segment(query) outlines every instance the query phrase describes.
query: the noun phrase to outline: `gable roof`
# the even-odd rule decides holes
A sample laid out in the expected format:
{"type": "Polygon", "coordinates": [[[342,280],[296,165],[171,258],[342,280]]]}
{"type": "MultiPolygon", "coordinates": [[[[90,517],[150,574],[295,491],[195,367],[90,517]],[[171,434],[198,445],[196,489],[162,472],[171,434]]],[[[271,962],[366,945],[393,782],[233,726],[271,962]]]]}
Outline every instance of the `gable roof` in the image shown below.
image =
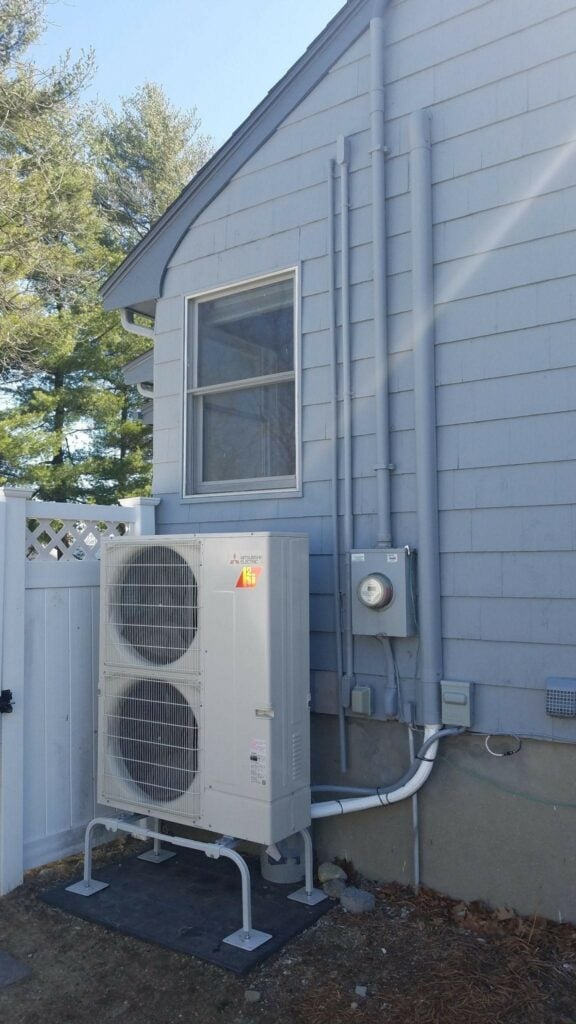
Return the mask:
{"type": "Polygon", "coordinates": [[[347,0],[345,5],[299,59],[225,143],[203,167],[100,289],[105,309],[129,308],[148,315],[154,315],[155,300],[161,295],[163,279],[167,264],[182,238],[193,222],[226,186],[234,175],[270,137],[283,121],[313,89],[333,65],[367,28],[374,13],[382,14],[388,0],[347,0]]]}

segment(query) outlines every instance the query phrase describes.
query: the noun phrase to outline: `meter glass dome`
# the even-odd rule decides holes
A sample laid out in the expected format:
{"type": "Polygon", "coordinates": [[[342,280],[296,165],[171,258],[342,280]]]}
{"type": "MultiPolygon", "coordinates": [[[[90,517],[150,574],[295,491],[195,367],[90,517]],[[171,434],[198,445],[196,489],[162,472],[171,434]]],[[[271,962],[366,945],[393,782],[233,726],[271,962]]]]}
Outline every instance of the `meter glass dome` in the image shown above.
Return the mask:
{"type": "Polygon", "coordinates": [[[393,596],[393,588],[392,584],[388,578],[382,574],[378,573],[373,573],[363,578],[360,582],[357,589],[358,596],[360,600],[367,608],[378,609],[385,607],[390,604],[393,596]]]}

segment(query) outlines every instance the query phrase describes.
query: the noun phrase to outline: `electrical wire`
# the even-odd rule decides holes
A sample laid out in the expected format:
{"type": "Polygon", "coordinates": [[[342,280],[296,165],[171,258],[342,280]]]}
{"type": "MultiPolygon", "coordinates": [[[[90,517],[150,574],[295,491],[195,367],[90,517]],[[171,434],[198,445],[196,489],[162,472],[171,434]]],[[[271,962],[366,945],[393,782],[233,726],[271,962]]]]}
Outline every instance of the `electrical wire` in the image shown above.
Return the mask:
{"type": "Polygon", "coordinates": [[[512,756],[518,753],[522,748],[522,742],[521,738],[514,734],[510,734],[511,738],[516,741],[516,747],[502,751],[497,751],[491,748],[489,741],[493,738],[491,733],[485,737],[485,749],[491,756],[499,758],[504,757],[512,756]]]}

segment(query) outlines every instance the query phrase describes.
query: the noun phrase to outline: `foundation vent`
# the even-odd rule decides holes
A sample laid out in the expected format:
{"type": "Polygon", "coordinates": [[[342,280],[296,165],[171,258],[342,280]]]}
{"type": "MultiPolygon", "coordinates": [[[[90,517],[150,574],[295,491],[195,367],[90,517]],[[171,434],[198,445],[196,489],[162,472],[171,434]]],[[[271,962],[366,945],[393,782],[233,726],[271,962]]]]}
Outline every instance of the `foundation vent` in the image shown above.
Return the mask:
{"type": "Polygon", "coordinates": [[[546,713],[552,716],[565,718],[570,717],[576,717],[576,678],[571,678],[551,677],[546,680],[546,713]]]}

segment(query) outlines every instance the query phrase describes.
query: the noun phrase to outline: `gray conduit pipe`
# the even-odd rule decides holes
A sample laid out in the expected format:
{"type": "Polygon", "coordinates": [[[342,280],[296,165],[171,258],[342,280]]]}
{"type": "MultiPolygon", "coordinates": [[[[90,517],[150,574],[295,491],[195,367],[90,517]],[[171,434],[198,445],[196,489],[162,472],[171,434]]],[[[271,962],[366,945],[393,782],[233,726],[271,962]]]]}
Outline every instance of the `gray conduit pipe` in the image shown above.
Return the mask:
{"type": "Polygon", "coordinates": [[[389,383],[387,314],[386,203],[385,93],[384,53],[385,41],[385,27],[384,16],[388,0],[376,0],[370,26],[371,79],[370,98],[373,242],[374,320],[376,395],[375,413],[376,457],[377,546],[386,548],[392,545],[391,510],[391,470],[389,417],[389,383]]]}
{"type": "Polygon", "coordinates": [[[345,774],[348,769],[347,744],[344,699],[342,637],[341,580],[339,528],[338,465],[338,362],[337,339],[336,297],[335,222],[335,164],[332,159],[329,164],[328,191],[328,234],[330,313],[330,353],[332,382],[331,391],[332,467],[332,532],[334,620],[336,655],[336,669],[338,684],[338,718],[340,771],[345,774]]]}
{"type": "Polygon", "coordinates": [[[337,141],[337,161],[340,168],[341,258],[342,384],[343,433],[344,528],[343,545],[346,556],[345,571],[345,590],[346,598],[344,622],[344,673],[342,699],[343,708],[349,707],[350,691],[354,685],[354,644],[352,628],[352,592],[350,554],[354,545],[352,454],[352,405],[351,350],[350,281],[350,241],[348,140],[340,135],[337,141]]]}
{"type": "MultiPolygon", "coordinates": [[[[420,657],[421,661],[419,715],[426,723],[437,723],[440,719],[440,681],[443,675],[438,516],[435,382],[431,144],[430,119],[427,111],[413,113],[410,122],[410,178],[411,184],[414,374],[418,535],[420,657]]],[[[402,780],[388,791],[374,794],[312,804],[311,815],[315,819],[350,813],[397,802],[413,796],[428,780],[438,749],[440,724],[427,724],[424,728],[425,744],[430,741],[426,757],[406,781],[402,780]]]]}
{"type": "Polygon", "coordinates": [[[418,613],[420,644],[420,665],[419,720],[426,722],[440,721],[440,683],[443,671],[437,472],[433,250],[431,143],[431,121],[428,111],[416,111],[410,117],[410,161],[413,313],[414,389],[418,542],[418,613]]]}

